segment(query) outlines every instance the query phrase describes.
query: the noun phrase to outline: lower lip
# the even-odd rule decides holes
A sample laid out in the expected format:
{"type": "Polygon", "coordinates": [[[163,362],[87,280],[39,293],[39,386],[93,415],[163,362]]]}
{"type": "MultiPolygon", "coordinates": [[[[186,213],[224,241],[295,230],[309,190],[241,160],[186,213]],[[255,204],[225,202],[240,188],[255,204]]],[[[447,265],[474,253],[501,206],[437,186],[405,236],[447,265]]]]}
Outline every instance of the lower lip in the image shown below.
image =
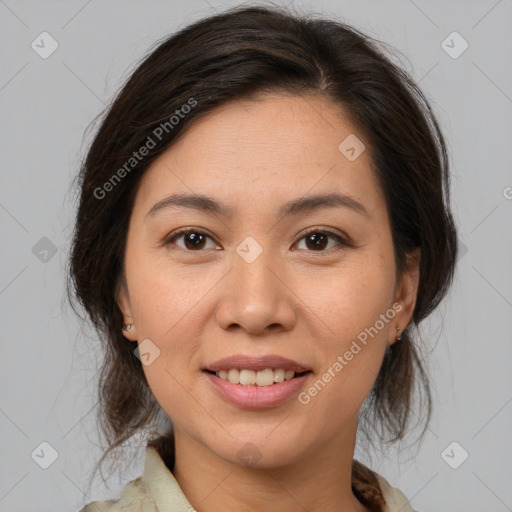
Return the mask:
{"type": "Polygon", "coordinates": [[[286,402],[299,391],[309,376],[310,372],[289,380],[267,386],[248,385],[234,384],[215,375],[207,372],[204,372],[221,396],[236,406],[244,408],[255,409],[271,408],[281,405],[286,402]]]}

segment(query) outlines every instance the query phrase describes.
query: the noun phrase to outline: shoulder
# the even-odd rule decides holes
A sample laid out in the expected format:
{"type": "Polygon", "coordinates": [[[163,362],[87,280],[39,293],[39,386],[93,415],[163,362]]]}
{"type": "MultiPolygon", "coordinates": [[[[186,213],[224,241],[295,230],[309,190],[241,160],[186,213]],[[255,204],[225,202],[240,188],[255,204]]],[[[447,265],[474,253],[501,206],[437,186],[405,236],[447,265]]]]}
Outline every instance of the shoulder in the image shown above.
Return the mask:
{"type": "Polygon", "coordinates": [[[80,510],[79,512],[156,512],[158,511],[151,496],[146,491],[142,476],[127,483],[123,489],[121,494],[121,498],[117,500],[97,501],[90,503],[80,510]]]}
{"type": "Polygon", "coordinates": [[[412,507],[409,500],[402,491],[394,487],[382,476],[375,472],[377,478],[385,500],[386,502],[386,507],[383,512],[417,512],[412,507]]]}
{"type": "Polygon", "coordinates": [[[411,506],[409,501],[403,493],[398,489],[392,486],[384,477],[370,469],[365,465],[354,459],[352,471],[353,487],[355,493],[358,499],[373,510],[378,510],[382,512],[416,512],[411,506]]]}
{"type": "Polygon", "coordinates": [[[87,505],[78,511],[80,512],[111,512],[114,505],[115,505],[116,501],[113,500],[109,501],[98,501],[92,502],[87,505]]]}

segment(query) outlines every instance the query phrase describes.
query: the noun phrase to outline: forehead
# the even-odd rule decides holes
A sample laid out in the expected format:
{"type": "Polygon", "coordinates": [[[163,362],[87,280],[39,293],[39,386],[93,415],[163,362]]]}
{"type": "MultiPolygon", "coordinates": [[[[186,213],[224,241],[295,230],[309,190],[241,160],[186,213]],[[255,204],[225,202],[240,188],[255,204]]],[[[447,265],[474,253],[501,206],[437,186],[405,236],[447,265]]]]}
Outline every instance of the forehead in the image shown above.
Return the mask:
{"type": "Polygon", "coordinates": [[[337,191],[365,200],[369,210],[383,206],[378,204],[383,199],[375,178],[367,144],[363,134],[359,132],[339,105],[319,96],[295,96],[280,94],[265,94],[252,99],[232,101],[195,120],[179,140],[159,156],[146,172],[139,191],[140,199],[146,207],[172,193],[198,193],[225,199],[236,213],[236,205],[260,207],[274,201],[284,202],[292,197],[337,191]],[[347,144],[357,151],[356,158],[347,158],[347,144]]]}

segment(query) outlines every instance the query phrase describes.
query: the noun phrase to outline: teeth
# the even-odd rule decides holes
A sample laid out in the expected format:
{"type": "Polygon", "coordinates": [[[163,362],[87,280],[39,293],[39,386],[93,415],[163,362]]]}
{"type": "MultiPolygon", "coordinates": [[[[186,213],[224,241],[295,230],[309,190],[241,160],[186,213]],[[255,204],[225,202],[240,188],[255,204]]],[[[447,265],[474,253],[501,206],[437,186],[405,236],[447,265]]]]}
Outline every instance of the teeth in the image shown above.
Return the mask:
{"type": "Polygon", "coordinates": [[[258,373],[252,372],[251,373],[255,374],[256,382],[257,386],[268,386],[273,384],[274,382],[274,371],[271,369],[265,369],[265,370],[257,372],[258,373]]]}
{"type": "Polygon", "coordinates": [[[267,386],[294,378],[295,372],[292,370],[277,369],[273,370],[269,368],[261,371],[256,372],[248,369],[243,369],[239,370],[234,368],[227,371],[223,370],[216,372],[217,377],[235,384],[248,385],[267,386]]]}
{"type": "Polygon", "coordinates": [[[283,382],[285,379],[285,370],[281,369],[277,369],[273,371],[274,377],[273,381],[277,383],[279,382],[283,382]]]}
{"type": "Polygon", "coordinates": [[[239,374],[239,380],[240,384],[245,385],[254,385],[256,382],[256,374],[255,372],[250,370],[242,369],[239,374]]]}
{"type": "Polygon", "coordinates": [[[240,382],[239,377],[240,373],[238,369],[231,369],[228,371],[227,380],[234,384],[239,384],[240,382]]]}

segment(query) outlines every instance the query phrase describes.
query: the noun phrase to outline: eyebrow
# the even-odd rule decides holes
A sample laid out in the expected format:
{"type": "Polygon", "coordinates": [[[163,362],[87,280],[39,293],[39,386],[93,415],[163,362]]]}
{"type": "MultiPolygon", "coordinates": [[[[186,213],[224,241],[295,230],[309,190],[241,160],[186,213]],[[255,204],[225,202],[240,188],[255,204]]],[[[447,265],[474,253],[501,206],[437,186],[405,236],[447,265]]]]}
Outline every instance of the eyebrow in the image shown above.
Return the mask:
{"type": "MultiPolygon", "coordinates": [[[[278,211],[278,218],[282,219],[300,214],[306,212],[311,212],[323,208],[341,207],[350,209],[366,217],[370,216],[364,205],[355,199],[347,195],[339,193],[328,193],[301,197],[287,202],[280,207],[278,211]]],[[[163,199],[154,204],[145,217],[154,215],[163,210],[171,208],[189,208],[215,215],[219,215],[228,218],[232,218],[234,214],[234,210],[230,207],[221,203],[210,197],[199,194],[174,194],[163,199]]]]}

